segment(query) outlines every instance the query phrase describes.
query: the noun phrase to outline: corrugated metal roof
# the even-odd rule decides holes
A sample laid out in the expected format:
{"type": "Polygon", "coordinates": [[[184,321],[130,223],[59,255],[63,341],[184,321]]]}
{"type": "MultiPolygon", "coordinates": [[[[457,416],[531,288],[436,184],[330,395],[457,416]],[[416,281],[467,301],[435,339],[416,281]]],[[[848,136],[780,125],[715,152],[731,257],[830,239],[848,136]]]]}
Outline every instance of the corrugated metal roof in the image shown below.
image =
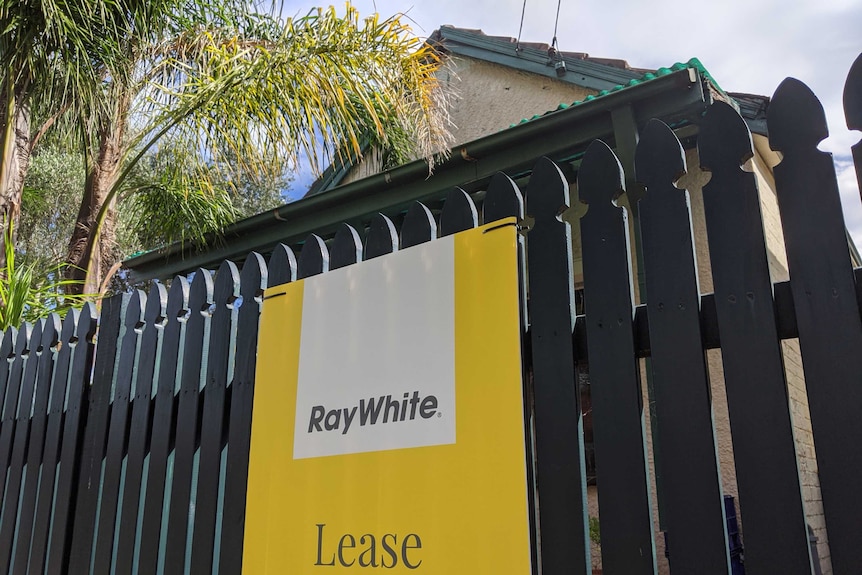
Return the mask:
{"type": "Polygon", "coordinates": [[[663,67],[653,71],[649,71],[638,77],[630,80],[623,84],[618,84],[608,89],[604,89],[593,95],[589,95],[583,100],[577,101],[570,103],[561,103],[556,109],[532,116],[531,118],[525,118],[516,123],[510,125],[511,128],[516,125],[534,120],[546,114],[587,103],[611,93],[642,84],[663,76],[688,68],[696,69],[711,82],[712,87],[723,93],[720,87],[703,65],[697,58],[693,58],[684,63],[678,62],[674,64],[669,68],[663,67]]]}

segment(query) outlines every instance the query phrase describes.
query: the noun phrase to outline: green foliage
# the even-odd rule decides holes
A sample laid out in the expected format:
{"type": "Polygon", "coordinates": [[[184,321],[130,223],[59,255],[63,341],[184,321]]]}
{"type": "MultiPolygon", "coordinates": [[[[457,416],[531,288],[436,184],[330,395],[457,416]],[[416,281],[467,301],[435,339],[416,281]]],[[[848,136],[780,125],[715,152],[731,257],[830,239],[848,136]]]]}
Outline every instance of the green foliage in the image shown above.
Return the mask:
{"type": "Polygon", "coordinates": [[[589,516],[589,536],[591,541],[597,545],[601,545],[600,532],[600,522],[598,517],[589,516]]]}
{"type": "Polygon", "coordinates": [[[84,166],[80,153],[71,152],[57,142],[49,142],[32,157],[22,196],[21,215],[17,232],[17,250],[26,256],[28,261],[59,262],[65,258],[69,240],[74,224],[84,180],[84,166]]]}
{"type": "Polygon", "coordinates": [[[149,249],[176,242],[202,242],[208,235],[216,235],[225,227],[239,219],[282,204],[281,191],[290,183],[286,177],[235,173],[218,165],[200,166],[197,158],[188,153],[189,148],[169,142],[144,157],[129,178],[129,192],[121,200],[121,213],[128,230],[143,249],[149,249]],[[232,181],[231,177],[238,177],[238,181],[232,181]]]}
{"type": "Polygon", "coordinates": [[[43,267],[34,262],[18,262],[11,238],[11,225],[6,232],[5,251],[6,267],[0,271],[0,331],[19,326],[24,322],[33,322],[55,312],[61,313],[71,307],[79,307],[93,297],[89,295],[73,295],[64,293],[68,288],[74,285],[76,281],[63,279],[61,266],[43,267]]]}
{"type": "MultiPolygon", "coordinates": [[[[127,193],[119,199],[119,229],[115,249],[116,257],[125,257],[133,253],[176,242],[200,240],[237,220],[283,204],[282,191],[289,187],[290,179],[282,175],[272,176],[242,173],[235,182],[227,178],[234,176],[230,171],[213,165],[205,178],[200,178],[196,158],[189,157],[185,149],[171,142],[167,142],[145,156],[130,174],[127,193]]],[[[77,213],[79,199],[85,176],[80,153],[69,150],[55,139],[46,142],[33,157],[23,192],[21,218],[17,232],[16,249],[29,261],[42,267],[64,260],[77,213]]]]}

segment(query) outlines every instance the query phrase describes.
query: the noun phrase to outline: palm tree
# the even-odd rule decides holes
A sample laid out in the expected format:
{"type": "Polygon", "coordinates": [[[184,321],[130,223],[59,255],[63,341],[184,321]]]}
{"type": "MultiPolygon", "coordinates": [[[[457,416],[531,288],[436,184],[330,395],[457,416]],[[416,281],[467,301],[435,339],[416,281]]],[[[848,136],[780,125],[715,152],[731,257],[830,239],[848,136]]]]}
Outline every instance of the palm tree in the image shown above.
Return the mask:
{"type": "MultiPolygon", "coordinates": [[[[375,16],[361,21],[353,7],[340,16],[332,9],[314,11],[296,20],[249,11],[246,3],[234,0],[116,0],[75,18],[93,33],[82,32],[74,50],[58,51],[43,67],[60,79],[51,83],[61,86],[67,72],[76,72],[71,85],[76,97],[56,100],[54,116],[73,142],[79,142],[85,160],[86,178],[75,228],[69,243],[67,277],[85,280],[82,290],[93,293],[115,257],[111,252],[116,223],[115,204],[118,195],[133,193],[139,184],[129,177],[139,160],[166,142],[189,151],[197,166],[188,179],[191,186],[205,190],[217,169],[257,175],[287,162],[295,165],[300,156],[310,157],[313,165],[344,153],[360,153],[360,141],[382,146],[397,158],[428,157],[446,147],[448,137],[442,92],[434,77],[440,63],[433,51],[415,38],[397,16],[383,20],[375,16]]],[[[3,1],[0,23],[17,4],[12,0],[3,1]]]]}
{"type": "MultiPolygon", "coordinates": [[[[89,91],[98,85],[96,71],[86,62],[87,45],[92,45],[94,28],[91,24],[99,20],[106,7],[98,0],[82,3],[56,3],[52,0],[0,0],[0,118],[0,217],[9,231],[16,229],[22,191],[33,148],[66,107],[71,97],[87,97],[89,91]],[[30,125],[34,116],[42,119],[36,130],[30,125]]],[[[5,241],[12,233],[0,233],[0,269],[5,267],[5,241]]],[[[106,22],[103,29],[106,33],[110,27],[106,22]]]]}
{"type": "Polygon", "coordinates": [[[341,17],[332,9],[314,11],[303,18],[283,20],[277,16],[246,12],[242,3],[228,4],[223,0],[181,4],[187,10],[181,17],[177,1],[144,2],[145,17],[129,17],[116,53],[126,57],[108,60],[102,85],[112,105],[100,107],[101,115],[90,114],[78,124],[87,150],[87,180],[75,230],[69,244],[70,277],[84,279],[83,291],[96,290],[102,275],[112,262],[111,249],[115,228],[114,200],[129,187],[128,175],[142,156],[165,139],[195,152],[197,187],[205,188],[216,165],[241,172],[260,173],[305,155],[317,166],[322,157],[360,151],[361,139],[378,144],[404,158],[411,154],[430,156],[434,150],[444,149],[448,134],[440,106],[441,92],[434,77],[440,62],[396,17],[384,20],[374,17],[361,21],[352,7],[341,17]]]}

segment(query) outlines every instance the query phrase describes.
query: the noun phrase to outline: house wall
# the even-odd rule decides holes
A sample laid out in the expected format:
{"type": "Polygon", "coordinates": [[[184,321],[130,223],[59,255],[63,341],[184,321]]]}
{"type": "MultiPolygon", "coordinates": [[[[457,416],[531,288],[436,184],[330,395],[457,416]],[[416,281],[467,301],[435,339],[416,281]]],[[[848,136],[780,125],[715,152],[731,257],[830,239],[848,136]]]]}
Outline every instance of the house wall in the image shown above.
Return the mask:
{"type": "MultiPolygon", "coordinates": [[[[457,143],[469,142],[505,129],[525,118],[555,109],[562,103],[570,104],[597,92],[571,84],[495,64],[468,58],[451,58],[447,66],[440,73],[440,81],[451,94],[450,116],[453,141],[457,143]]],[[[380,155],[373,150],[368,152],[343,180],[344,184],[378,173],[383,169],[380,155]]]]}

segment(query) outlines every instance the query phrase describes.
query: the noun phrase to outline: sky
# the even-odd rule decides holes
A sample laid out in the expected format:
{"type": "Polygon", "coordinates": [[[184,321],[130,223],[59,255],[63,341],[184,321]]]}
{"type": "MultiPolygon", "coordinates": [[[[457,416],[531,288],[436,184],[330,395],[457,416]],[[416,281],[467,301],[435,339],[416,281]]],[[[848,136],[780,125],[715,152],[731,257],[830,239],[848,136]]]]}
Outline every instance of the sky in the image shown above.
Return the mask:
{"type": "MultiPolygon", "coordinates": [[[[593,56],[625,59],[632,67],[653,69],[697,57],[725,91],[750,93],[771,96],[782,80],[790,75],[806,83],[822,101],[831,135],[819,147],[834,155],[847,225],[858,246],[862,247],[862,205],[850,154],[850,146],[862,139],[862,133],[847,131],[842,104],[844,81],[851,65],[862,50],[862,0],[648,0],[624,0],[584,1],[561,0],[557,33],[558,45],[562,51],[584,52],[593,56]]],[[[362,17],[377,12],[383,16],[404,13],[418,37],[428,36],[442,24],[482,29],[486,34],[518,37],[524,5],[522,41],[550,43],[553,36],[558,1],[549,0],[495,0],[353,0],[362,17]]],[[[313,7],[332,3],[285,1],[283,15],[304,15],[313,7]]],[[[333,3],[341,11],[344,4],[333,3]]]]}

